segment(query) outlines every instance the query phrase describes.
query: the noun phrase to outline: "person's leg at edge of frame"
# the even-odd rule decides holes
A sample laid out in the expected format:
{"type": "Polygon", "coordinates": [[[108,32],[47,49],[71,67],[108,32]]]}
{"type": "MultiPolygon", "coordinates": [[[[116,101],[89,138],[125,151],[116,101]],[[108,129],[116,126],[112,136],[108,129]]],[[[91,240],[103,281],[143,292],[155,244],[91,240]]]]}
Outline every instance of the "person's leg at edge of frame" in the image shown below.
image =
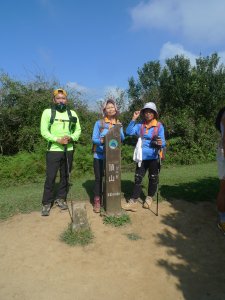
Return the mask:
{"type": "Polygon", "coordinates": [[[217,156],[218,176],[220,183],[219,191],[217,197],[217,203],[218,217],[218,227],[225,235],[225,159],[223,153],[219,147],[218,149],[217,156]]]}
{"type": "Polygon", "coordinates": [[[149,163],[149,172],[148,176],[149,180],[148,185],[148,195],[147,195],[143,204],[143,208],[150,209],[153,201],[153,198],[157,190],[158,180],[159,179],[158,172],[158,160],[150,160],[149,163]]]}
{"type": "Polygon", "coordinates": [[[219,219],[218,224],[219,229],[225,234],[225,178],[224,178],[220,180],[220,187],[217,198],[217,206],[219,219]]]}
{"type": "Polygon", "coordinates": [[[102,184],[103,166],[103,160],[94,158],[94,172],[95,176],[94,191],[94,196],[93,211],[96,213],[100,213],[101,205],[102,184]]]}
{"type": "Polygon", "coordinates": [[[123,209],[127,211],[129,211],[136,212],[138,208],[138,200],[140,196],[141,192],[141,184],[146,172],[148,165],[148,161],[142,161],[141,165],[139,168],[137,163],[136,167],[135,176],[133,193],[132,196],[128,202],[122,206],[123,209]]]}
{"type": "Polygon", "coordinates": [[[102,160],[100,162],[100,188],[99,186],[100,192],[100,207],[103,207],[103,184],[104,168],[104,162],[106,161],[102,160]]]}
{"type": "Polygon", "coordinates": [[[49,152],[46,153],[46,178],[45,182],[44,187],[42,202],[42,213],[41,211],[42,216],[49,216],[50,212],[50,210],[53,204],[54,194],[54,187],[56,176],[57,173],[60,166],[60,160],[59,153],[49,151],[49,152]]]}

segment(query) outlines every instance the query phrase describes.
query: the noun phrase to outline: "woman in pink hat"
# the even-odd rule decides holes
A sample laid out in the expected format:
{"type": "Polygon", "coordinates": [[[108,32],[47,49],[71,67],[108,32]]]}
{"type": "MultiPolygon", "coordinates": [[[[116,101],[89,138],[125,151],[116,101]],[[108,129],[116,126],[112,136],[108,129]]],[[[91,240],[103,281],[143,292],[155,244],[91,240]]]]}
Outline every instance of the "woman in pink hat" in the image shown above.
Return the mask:
{"type": "Polygon", "coordinates": [[[140,196],[141,192],[141,184],[144,177],[148,170],[149,183],[148,184],[148,193],[143,204],[144,208],[150,209],[153,199],[152,199],[156,192],[158,183],[159,164],[159,155],[160,149],[165,147],[166,143],[164,133],[164,128],[162,124],[157,121],[158,117],[157,109],[155,103],[149,102],[139,111],[134,111],[133,117],[126,130],[126,135],[134,135],[138,137],[138,141],[135,150],[133,159],[137,162],[136,168],[135,175],[134,187],[131,199],[123,206],[123,209],[134,212],[137,211],[138,205],[138,200],[140,196]],[[138,123],[135,122],[140,115],[142,121],[138,123]]]}
{"type": "MultiPolygon", "coordinates": [[[[104,156],[104,136],[108,133],[109,129],[115,126],[115,124],[121,124],[118,119],[118,114],[119,114],[116,103],[113,99],[108,99],[103,106],[103,119],[96,121],[93,131],[92,137],[94,157],[94,172],[95,176],[94,193],[94,206],[93,210],[97,213],[100,213],[101,202],[102,190],[103,164],[104,156]]],[[[124,134],[121,126],[121,140],[124,141],[124,134]]]]}

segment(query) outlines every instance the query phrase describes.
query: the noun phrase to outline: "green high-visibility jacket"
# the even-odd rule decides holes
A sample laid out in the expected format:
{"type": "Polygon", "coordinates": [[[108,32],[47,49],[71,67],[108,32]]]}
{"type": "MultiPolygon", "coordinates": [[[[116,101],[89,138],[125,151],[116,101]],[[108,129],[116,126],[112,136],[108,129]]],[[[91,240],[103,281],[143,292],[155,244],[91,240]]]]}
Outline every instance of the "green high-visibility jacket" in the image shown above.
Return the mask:
{"type": "Polygon", "coordinates": [[[79,138],[81,133],[81,129],[79,119],[75,111],[71,110],[72,117],[73,116],[77,118],[77,120],[74,132],[70,132],[69,125],[69,117],[67,111],[63,112],[56,111],[55,119],[52,125],[50,126],[51,113],[51,109],[45,109],[42,114],[40,126],[41,134],[51,145],[49,151],[64,151],[64,145],[62,145],[56,142],[58,138],[60,138],[64,136],[68,136],[72,138],[72,142],[67,145],[67,149],[68,151],[73,150],[73,142],[77,141],[79,138]]]}

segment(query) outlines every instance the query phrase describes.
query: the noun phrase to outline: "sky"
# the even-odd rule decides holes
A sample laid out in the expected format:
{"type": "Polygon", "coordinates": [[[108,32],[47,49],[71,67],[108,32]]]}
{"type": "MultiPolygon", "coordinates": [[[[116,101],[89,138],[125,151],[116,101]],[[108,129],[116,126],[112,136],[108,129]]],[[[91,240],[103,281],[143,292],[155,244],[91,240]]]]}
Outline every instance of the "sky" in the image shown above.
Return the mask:
{"type": "Polygon", "coordinates": [[[57,80],[61,86],[81,92],[88,101],[93,102],[100,100],[109,92],[113,94],[118,88],[124,90],[128,89],[128,81],[130,77],[138,78],[137,70],[150,61],[158,60],[163,64],[165,59],[184,54],[194,64],[196,58],[200,56],[209,56],[216,51],[220,57],[220,62],[225,64],[225,0],[93,0],[0,0],[0,31],[1,35],[0,48],[0,69],[14,79],[23,81],[29,81],[40,75],[49,80],[57,80]]]}

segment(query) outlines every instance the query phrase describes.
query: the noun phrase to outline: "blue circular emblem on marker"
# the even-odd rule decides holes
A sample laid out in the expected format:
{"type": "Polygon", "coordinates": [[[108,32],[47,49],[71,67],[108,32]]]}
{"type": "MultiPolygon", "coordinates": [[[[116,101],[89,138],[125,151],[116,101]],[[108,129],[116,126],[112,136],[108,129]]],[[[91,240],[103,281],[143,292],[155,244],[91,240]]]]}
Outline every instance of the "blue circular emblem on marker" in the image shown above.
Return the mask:
{"type": "Polygon", "coordinates": [[[114,139],[113,139],[109,141],[109,147],[112,149],[114,149],[118,147],[118,141],[114,139]]]}

